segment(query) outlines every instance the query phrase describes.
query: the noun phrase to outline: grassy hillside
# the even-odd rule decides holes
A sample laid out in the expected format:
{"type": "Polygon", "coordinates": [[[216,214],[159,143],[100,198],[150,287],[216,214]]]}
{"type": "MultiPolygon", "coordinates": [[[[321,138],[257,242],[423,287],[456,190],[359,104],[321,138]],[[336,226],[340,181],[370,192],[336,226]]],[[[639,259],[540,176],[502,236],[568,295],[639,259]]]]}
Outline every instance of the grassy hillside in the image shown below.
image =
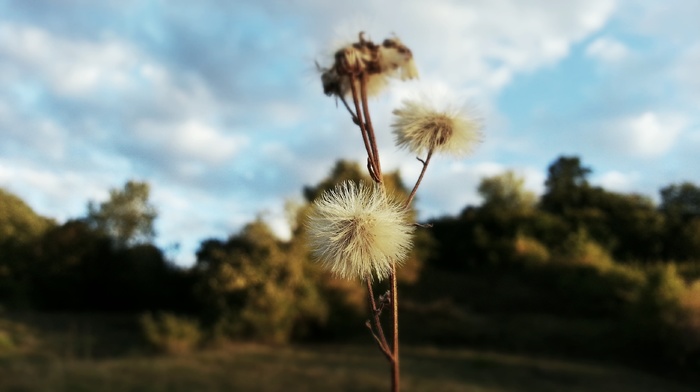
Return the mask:
{"type": "MultiPolygon", "coordinates": [[[[81,359],[44,355],[0,356],[0,391],[100,391],[104,392],[149,391],[262,391],[384,391],[388,390],[387,367],[381,356],[371,346],[313,346],[277,348],[253,345],[234,345],[185,356],[163,357],[139,355],[108,359],[81,359]]],[[[602,364],[555,360],[521,355],[509,355],[478,351],[425,348],[406,348],[403,353],[403,391],[480,391],[484,392],[545,391],[690,392],[694,389],[624,368],[602,364]]]]}

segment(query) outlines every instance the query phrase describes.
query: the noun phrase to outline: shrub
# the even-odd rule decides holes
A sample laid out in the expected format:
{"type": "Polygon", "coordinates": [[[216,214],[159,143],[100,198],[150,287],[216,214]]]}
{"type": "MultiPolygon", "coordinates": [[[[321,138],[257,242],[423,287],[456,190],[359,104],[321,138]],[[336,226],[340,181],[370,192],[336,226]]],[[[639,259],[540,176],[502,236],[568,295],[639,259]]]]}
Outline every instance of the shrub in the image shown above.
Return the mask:
{"type": "Polygon", "coordinates": [[[36,345],[37,341],[34,331],[22,324],[5,319],[0,318],[0,353],[13,352],[30,349],[36,345]]]}
{"type": "Polygon", "coordinates": [[[682,364],[692,349],[688,337],[684,333],[690,319],[690,310],[683,304],[690,291],[678,273],[675,265],[669,264],[648,269],[646,275],[646,281],[640,291],[639,296],[635,302],[631,303],[627,329],[632,345],[638,347],[644,347],[647,354],[663,361],[669,361],[676,364],[682,364]]]}
{"type": "Polygon", "coordinates": [[[202,338],[202,334],[199,325],[197,321],[182,317],[169,313],[162,313],[154,317],[151,313],[147,313],[140,318],[140,322],[143,334],[147,342],[156,349],[162,352],[170,354],[180,354],[189,352],[198,346],[202,338]]]}
{"type": "Polygon", "coordinates": [[[614,266],[614,262],[608,251],[599,244],[590,238],[589,234],[584,230],[581,230],[569,236],[559,251],[559,255],[562,262],[569,264],[588,266],[602,272],[607,271],[614,266]]]}
{"type": "Polygon", "coordinates": [[[518,235],[515,240],[514,247],[515,259],[526,264],[542,265],[550,260],[550,253],[548,249],[545,245],[533,238],[525,236],[518,235]]]}

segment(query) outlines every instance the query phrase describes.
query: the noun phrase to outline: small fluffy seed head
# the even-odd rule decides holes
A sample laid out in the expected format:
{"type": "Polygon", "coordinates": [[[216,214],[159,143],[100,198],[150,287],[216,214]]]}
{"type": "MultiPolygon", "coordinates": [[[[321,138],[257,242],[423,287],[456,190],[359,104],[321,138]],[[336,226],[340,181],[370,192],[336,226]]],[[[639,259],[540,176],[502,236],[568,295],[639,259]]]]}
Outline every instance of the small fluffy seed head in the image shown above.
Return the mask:
{"type": "Polygon", "coordinates": [[[403,206],[389,198],[381,187],[347,181],[325,192],[315,201],[307,222],[309,240],[313,255],[322,265],[341,278],[384,279],[389,276],[393,263],[402,263],[409,253],[411,246],[413,227],[409,222],[408,212],[403,206]]]}
{"type": "Polygon", "coordinates": [[[437,109],[423,100],[404,100],[399,108],[392,111],[395,116],[392,126],[397,146],[408,150],[418,155],[422,155],[430,151],[456,156],[465,156],[472,152],[482,138],[481,125],[480,121],[468,115],[465,110],[446,109],[442,110],[437,109]]]}

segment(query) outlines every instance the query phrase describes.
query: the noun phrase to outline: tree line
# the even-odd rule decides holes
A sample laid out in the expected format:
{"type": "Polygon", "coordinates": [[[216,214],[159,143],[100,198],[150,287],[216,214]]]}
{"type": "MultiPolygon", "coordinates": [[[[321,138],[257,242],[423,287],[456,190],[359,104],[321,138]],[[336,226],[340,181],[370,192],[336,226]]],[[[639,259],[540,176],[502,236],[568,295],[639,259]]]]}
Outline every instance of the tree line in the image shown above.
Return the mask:
{"type": "MultiPolygon", "coordinates": [[[[630,340],[658,337],[658,351],[681,343],[671,356],[700,354],[700,298],[700,282],[700,244],[700,188],[692,183],[670,184],[660,190],[661,202],[657,205],[648,197],[613,192],[589,184],[590,169],[576,157],[561,156],[549,165],[544,194],[538,197],[524,189],[524,180],[512,172],[482,179],[478,189],[483,201],[479,206],[467,206],[458,214],[433,219],[417,231],[413,253],[399,275],[407,300],[403,311],[414,314],[442,307],[494,314],[517,311],[611,320],[623,320],[646,332],[630,340]],[[509,289],[497,292],[486,287],[481,291],[462,282],[478,282],[475,277],[489,283],[508,279],[509,289]],[[513,292],[527,289],[530,297],[515,298],[513,292]],[[455,279],[454,288],[444,282],[455,279]]],[[[202,239],[194,265],[188,268],[176,267],[153,242],[157,208],[149,200],[149,184],[132,180],[119,189],[111,189],[108,201],[88,204],[85,215],[60,224],[34,213],[20,198],[0,189],[0,309],[17,310],[109,312],[171,312],[196,318],[210,333],[220,336],[281,343],[294,339],[331,339],[355,331],[366,316],[365,292],[360,282],[340,281],[322,270],[310,259],[306,244],[304,220],[311,202],[325,190],[344,180],[368,180],[360,165],[340,160],[321,183],[303,188],[304,203],[289,206],[292,239],[280,241],[265,223],[257,219],[229,237],[202,239]]],[[[436,342],[448,326],[432,315],[415,336],[433,331],[429,338],[436,342]]],[[[407,191],[397,171],[386,176],[387,188],[398,197],[406,197],[407,191]]]]}

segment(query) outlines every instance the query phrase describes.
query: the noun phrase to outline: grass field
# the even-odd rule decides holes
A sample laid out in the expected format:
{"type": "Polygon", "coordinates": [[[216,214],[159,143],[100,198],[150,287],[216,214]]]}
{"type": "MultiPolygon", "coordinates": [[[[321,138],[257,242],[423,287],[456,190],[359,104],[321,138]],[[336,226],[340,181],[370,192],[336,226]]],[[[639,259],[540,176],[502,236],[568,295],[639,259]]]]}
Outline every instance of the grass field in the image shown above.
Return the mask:
{"type": "MultiPolygon", "coordinates": [[[[149,356],[141,354],[105,359],[85,359],[33,354],[0,356],[0,391],[14,392],[27,391],[172,392],[215,391],[388,391],[388,369],[383,357],[371,346],[319,346],[273,347],[242,344],[204,351],[184,356],[149,356]]],[[[618,366],[464,350],[450,350],[430,348],[405,348],[402,354],[402,391],[464,391],[495,392],[516,391],[559,392],[563,391],[668,392],[692,392],[696,389],[618,366]]]]}

